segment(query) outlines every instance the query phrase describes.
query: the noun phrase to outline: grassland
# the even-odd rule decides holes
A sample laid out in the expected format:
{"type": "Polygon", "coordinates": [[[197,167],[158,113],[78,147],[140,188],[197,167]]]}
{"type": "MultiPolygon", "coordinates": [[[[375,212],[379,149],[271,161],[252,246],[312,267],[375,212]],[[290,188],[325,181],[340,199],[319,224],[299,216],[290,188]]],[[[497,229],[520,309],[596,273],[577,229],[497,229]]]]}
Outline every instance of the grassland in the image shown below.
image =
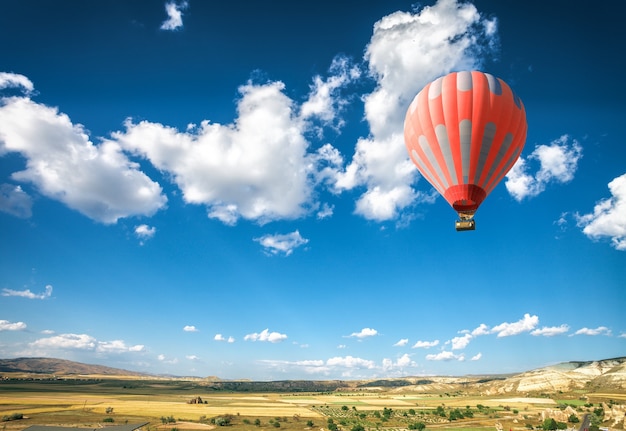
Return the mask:
{"type": "MultiPolygon", "coordinates": [[[[581,416],[586,412],[579,395],[555,394],[555,399],[545,395],[541,397],[516,397],[512,396],[484,397],[467,393],[413,393],[388,390],[304,392],[237,392],[213,389],[195,381],[159,381],[115,379],[38,380],[0,380],[0,416],[23,415],[23,419],[1,422],[2,431],[19,431],[31,425],[57,425],[95,428],[105,425],[148,422],[147,431],[177,431],[214,429],[216,418],[228,418],[228,431],[326,431],[335,427],[348,431],[359,425],[366,430],[398,431],[413,428],[420,422],[429,430],[444,428],[448,431],[494,431],[498,429],[517,431],[526,431],[541,424],[543,410],[565,403],[577,407],[581,416]],[[453,412],[460,412],[461,416],[450,421],[453,412]],[[201,397],[201,403],[192,404],[188,401],[201,397]]],[[[623,400],[624,395],[607,393],[601,396],[609,399],[623,400]]]]}

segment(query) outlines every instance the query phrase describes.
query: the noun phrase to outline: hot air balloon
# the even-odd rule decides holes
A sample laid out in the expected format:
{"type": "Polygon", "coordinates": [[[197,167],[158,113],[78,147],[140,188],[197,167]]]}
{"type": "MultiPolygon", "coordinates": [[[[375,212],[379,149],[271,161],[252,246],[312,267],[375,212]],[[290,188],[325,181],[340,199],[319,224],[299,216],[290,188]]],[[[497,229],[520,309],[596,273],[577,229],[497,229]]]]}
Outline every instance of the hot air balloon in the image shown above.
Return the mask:
{"type": "Polygon", "coordinates": [[[423,177],[440,193],[460,216],[456,224],[456,231],[475,229],[474,215],[479,206],[512,167],[523,149],[527,131],[526,115],[523,103],[505,82],[489,74],[477,71],[454,72],[439,78],[428,84],[417,94],[407,110],[404,126],[404,139],[410,157],[423,177]]]}

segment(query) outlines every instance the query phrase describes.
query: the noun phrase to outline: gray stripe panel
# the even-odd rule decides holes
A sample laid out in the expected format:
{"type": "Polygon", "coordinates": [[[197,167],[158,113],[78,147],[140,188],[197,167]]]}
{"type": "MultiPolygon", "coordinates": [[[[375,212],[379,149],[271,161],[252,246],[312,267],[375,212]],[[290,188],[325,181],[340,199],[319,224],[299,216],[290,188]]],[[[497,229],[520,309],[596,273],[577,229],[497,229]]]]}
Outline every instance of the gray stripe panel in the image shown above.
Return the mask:
{"type": "Polygon", "coordinates": [[[462,167],[463,183],[465,184],[469,183],[470,156],[471,148],[472,122],[469,120],[462,120],[459,125],[460,142],[460,146],[462,162],[462,167]]]}
{"type": "Polygon", "coordinates": [[[419,138],[419,142],[421,149],[422,149],[431,165],[436,169],[436,175],[442,184],[445,190],[449,187],[447,180],[442,171],[435,157],[425,136],[421,135],[419,138]]]}
{"type": "MultiPolygon", "coordinates": [[[[501,146],[496,156],[496,157],[491,166],[491,168],[485,180],[484,185],[488,184],[492,177],[496,168],[500,163],[511,145],[513,139],[513,135],[509,132],[505,137],[501,146]]],[[[501,170],[497,173],[500,174],[501,170]]]]}
{"type": "Polygon", "coordinates": [[[446,126],[444,125],[439,125],[435,127],[435,131],[439,144],[441,150],[445,160],[447,169],[450,175],[453,184],[459,184],[457,177],[453,158],[446,126]]]}
{"type": "Polygon", "coordinates": [[[430,171],[419,157],[416,151],[413,149],[411,153],[414,161],[420,168],[420,172],[425,179],[436,189],[437,189],[442,195],[445,189],[442,186],[434,177],[430,171]]]}
{"type": "Polygon", "coordinates": [[[496,127],[495,123],[490,122],[485,125],[485,127],[482,140],[477,168],[474,179],[474,184],[478,184],[490,151],[491,149],[496,132],[496,127]]]}

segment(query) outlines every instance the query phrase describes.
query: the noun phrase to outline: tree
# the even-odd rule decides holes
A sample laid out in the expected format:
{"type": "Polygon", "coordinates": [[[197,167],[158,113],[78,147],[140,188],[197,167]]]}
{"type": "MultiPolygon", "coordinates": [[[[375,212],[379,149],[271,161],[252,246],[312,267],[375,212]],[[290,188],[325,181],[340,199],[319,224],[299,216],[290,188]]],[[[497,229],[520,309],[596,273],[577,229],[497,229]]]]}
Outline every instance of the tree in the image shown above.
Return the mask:
{"type": "Polygon", "coordinates": [[[571,414],[568,419],[569,422],[572,423],[577,423],[579,422],[579,418],[578,417],[576,414],[571,414]]]}
{"type": "Polygon", "coordinates": [[[422,422],[417,422],[409,424],[408,428],[411,430],[423,431],[426,427],[426,425],[422,422]]]}
{"type": "Polygon", "coordinates": [[[557,424],[554,418],[547,418],[543,421],[542,425],[542,429],[545,431],[552,431],[557,429],[557,424]]]}
{"type": "Polygon", "coordinates": [[[308,420],[306,423],[307,427],[313,427],[314,425],[313,421],[312,420],[308,420]]]}
{"type": "Polygon", "coordinates": [[[351,431],[365,431],[364,425],[358,424],[351,428],[351,431]]]}

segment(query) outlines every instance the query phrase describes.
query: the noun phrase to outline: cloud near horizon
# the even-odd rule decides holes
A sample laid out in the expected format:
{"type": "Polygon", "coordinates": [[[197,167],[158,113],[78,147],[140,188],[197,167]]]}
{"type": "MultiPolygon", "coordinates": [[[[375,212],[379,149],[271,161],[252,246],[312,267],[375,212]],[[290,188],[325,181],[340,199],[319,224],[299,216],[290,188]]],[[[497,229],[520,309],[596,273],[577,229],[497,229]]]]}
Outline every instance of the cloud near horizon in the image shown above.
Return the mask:
{"type": "Polygon", "coordinates": [[[61,334],[45,338],[41,338],[29,344],[32,354],[42,354],[43,351],[47,356],[51,351],[68,350],[82,350],[93,351],[99,353],[109,353],[116,354],[132,352],[131,353],[143,352],[145,349],[145,345],[138,345],[128,346],[123,340],[103,341],[99,341],[95,338],[86,334],[61,334]]]}
{"type": "Polygon", "coordinates": [[[277,332],[270,332],[267,328],[259,333],[253,333],[245,335],[244,338],[245,341],[250,341],[257,342],[255,341],[264,342],[277,343],[282,341],[288,338],[286,334],[282,334],[277,332]]]}

